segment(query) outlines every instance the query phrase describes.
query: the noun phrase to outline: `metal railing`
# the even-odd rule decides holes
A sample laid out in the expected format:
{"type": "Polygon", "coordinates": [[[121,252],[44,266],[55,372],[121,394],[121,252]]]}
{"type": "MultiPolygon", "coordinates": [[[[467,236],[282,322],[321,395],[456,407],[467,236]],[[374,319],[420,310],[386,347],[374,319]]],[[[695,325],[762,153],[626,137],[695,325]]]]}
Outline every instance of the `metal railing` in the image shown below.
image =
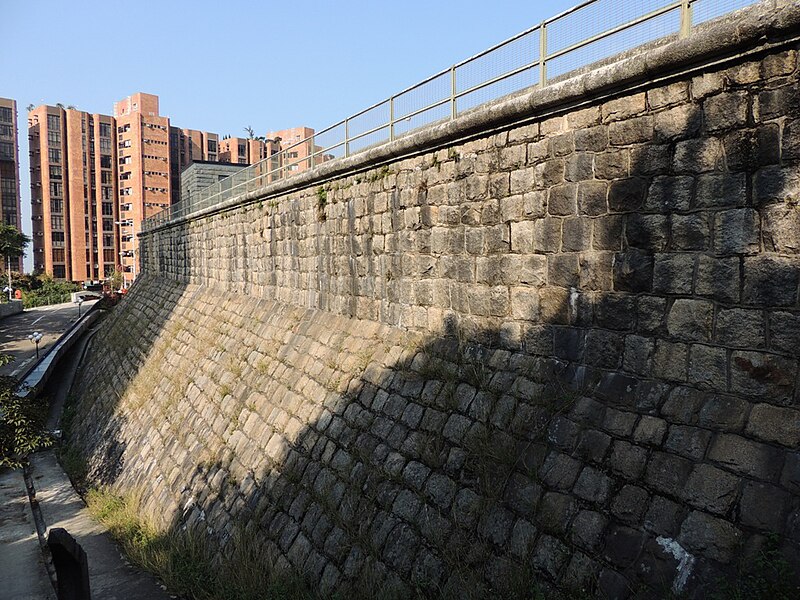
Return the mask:
{"type": "Polygon", "coordinates": [[[588,0],[570,9],[442,71],[386,99],[283,149],[279,152],[201,191],[188,201],[179,202],[144,220],[141,230],[146,231],[167,222],[215,205],[336,158],[348,156],[374,146],[392,141],[422,127],[452,119],[477,106],[533,86],[544,86],[573,72],[624,51],[673,35],[684,37],[690,33],[693,26],[754,3],[757,0],[588,0]]]}

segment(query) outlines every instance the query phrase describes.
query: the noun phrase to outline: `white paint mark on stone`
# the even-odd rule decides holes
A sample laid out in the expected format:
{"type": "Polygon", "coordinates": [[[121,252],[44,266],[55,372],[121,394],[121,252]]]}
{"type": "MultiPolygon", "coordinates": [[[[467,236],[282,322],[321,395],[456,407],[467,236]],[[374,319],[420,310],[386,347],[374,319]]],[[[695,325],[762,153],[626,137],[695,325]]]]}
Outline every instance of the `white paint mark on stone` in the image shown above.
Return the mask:
{"type": "Polygon", "coordinates": [[[672,539],[659,536],[656,539],[657,543],[667,552],[673,556],[678,562],[677,569],[677,574],[673,582],[672,590],[676,593],[681,593],[688,580],[696,560],[694,556],[689,553],[676,541],[672,539]]]}
{"type": "Polygon", "coordinates": [[[577,306],[579,295],[577,288],[574,287],[570,288],[569,305],[570,314],[571,318],[570,320],[574,323],[577,319],[577,312],[578,308],[577,306]]]}

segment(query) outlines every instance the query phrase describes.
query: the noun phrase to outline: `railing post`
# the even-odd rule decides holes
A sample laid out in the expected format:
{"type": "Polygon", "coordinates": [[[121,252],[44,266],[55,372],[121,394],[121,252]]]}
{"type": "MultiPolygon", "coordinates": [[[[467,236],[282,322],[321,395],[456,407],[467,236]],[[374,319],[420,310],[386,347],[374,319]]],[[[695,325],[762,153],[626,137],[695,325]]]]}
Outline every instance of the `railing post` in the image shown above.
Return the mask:
{"type": "Polygon", "coordinates": [[[545,87],[547,80],[547,70],[546,66],[547,48],[547,37],[546,22],[542,21],[540,28],[540,39],[539,58],[540,82],[540,87],[545,87]]]}
{"type": "Polygon", "coordinates": [[[456,96],[457,92],[456,83],[456,73],[455,66],[452,66],[450,70],[451,74],[451,119],[455,119],[457,115],[457,111],[456,96]]]}
{"type": "Polygon", "coordinates": [[[350,152],[349,151],[349,118],[348,118],[346,119],[345,120],[345,157],[349,156],[350,152]]]}
{"type": "Polygon", "coordinates": [[[316,149],[315,140],[312,135],[310,144],[311,144],[310,150],[309,161],[309,168],[313,169],[315,165],[315,153],[316,149]]]}
{"type": "Polygon", "coordinates": [[[682,38],[688,37],[691,31],[693,18],[692,11],[693,13],[692,0],[682,0],[679,37],[682,38]]]}
{"type": "Polygon", "coordinates": [[[390,141],[394,141],[394,96],[391,96],[389,102],[389,137],[390,141]]]}

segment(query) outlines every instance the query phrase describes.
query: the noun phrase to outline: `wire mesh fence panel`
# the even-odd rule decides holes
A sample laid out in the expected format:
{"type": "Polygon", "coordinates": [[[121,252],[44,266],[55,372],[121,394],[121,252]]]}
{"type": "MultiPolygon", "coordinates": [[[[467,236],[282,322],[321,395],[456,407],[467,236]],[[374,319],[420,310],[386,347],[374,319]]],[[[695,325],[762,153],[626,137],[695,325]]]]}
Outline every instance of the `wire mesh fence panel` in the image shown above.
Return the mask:
{"type": "Polygon", "coordinates": [[[390,105],[389,101],[385,101],[380,104],[361,113],[349,119],[347,125],[349,137],[352,138],[381,126],[389,125],[390,117],[390,105]]]}
{"type": "Polygon", "coordinates": [[[670,5],[676,4],[676,0],[630,0],[623,2],[616,0],[597,0],[588,3],[574,11],[548,23],[546,27],[547,51],[549,55],[636,20],[652,12],[670,5]]]}
{"type": "Polygon", "coordinates": [[[527,69],[516,74],[470,92],[458,98],[456,102],[457,112],[460,113],[490,101],[498,99],[508,95],[538,84],[540,77],[539,67],[535,66],[527,69]]]}
{"type": "Polygon", "coordinates": [[[530,66],[539,60],[540,42],[539,29],[531,31],[461,65],[456,68],[456,92],[460,93],[498,77],[512,72],[523,67],[530,66]]]}
{"type": "Polygon", "coordinates": [[[349,149],[351,154],[386,142],[389,138],[389,127],[387,126],[376,131],[358,138],[349,142],[349,149]]]}
{"type": "Polygon", "coordinates": [[[560,78],[571,72],[585,67],[619,53],[673,34],[677,34],[680,27],[680,10],[676,8],[659,16],[622,30],[616,33],[566,53],[547,62],[547,74],[548,80],[560,78]]]}
{"type": "Polygon", "coordinates": [[[402,119],[415,112],[427,108],[436,103],[449,99],[451,95],[451,77],[449,71],[438,75],[427,81],[394,97],[394,119],[402,119]]]}
{"type": "MultiPolygon", "coordinates": [[[[451,118],[453,111],[453,93],[455,88],[455,112],[459,113],[541,83],[551,82],[577,70],[591,66],[621,52],[676,34],[680,31],[683,2],[676,0],[591,0],[546,23],[544,32],[537,26],[490,50],[439,74],[315,135],[312,139],[288,148],[198,193],[190,203],[177,203],[144,221],[143,229],[224,201],[247,190],[290,177],[298,171],[312,168],[330,160],[370,148],[428,125],[451,118]],[[540,64],[541,35],[545,37],[546,82],[540,82],[540,64]]],[[[692,0],[692,24],[698,24],[752,4],[758,0],[692,0]]]]}
{"type": "Polygon", "coordinates": [[[698,24],[739,9],[748,6],[757,2],[757,0],[697,0],[692,3],[693,19],[693,24],[698,24]]]}
{"type": "Polygon", "coordinates": [[[395,122],[394,127],[394,137],[404,135],[419,128],[428,126],[434,123],[450,119],[451,115],[451,111],[450,102],[420,112],[412,116],[403,118],[395,122]]]}
{"type": "Polygon", "coordinates": [[[314,135],[314,143],[318,151],[323,150],[325,154],[329,154],[335,157],[339,157],[344,155],[345,126],[343,122],[314,135]]]}

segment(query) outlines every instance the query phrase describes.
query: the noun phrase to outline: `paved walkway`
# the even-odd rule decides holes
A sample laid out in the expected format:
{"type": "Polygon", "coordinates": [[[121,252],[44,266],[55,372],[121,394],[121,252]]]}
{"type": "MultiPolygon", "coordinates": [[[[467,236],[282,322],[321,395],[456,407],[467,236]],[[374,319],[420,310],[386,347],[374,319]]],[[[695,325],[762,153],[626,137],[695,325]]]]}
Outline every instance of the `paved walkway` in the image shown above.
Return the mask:
{"type": "Polygon", "coordinates": [[[44,520],[48,528],[63,527],[76,539],[86,552],[88,560],[91,592],[93,600],[165,600],[171,597],[160,586],[152,576],[133,567],[124,559],[119,549],[102,526],[92,519],[82,500],[75,491],[55,458],[52,451],[36,453],[31,459],[32,480],[44,520]]]}
{"type": "MultiPolygon", "coordinates": [[[[24,312],[9,316],[0,321],[0,353],[8,354],[14,357],[13,361],[7,365],[0,367],[0,375],[19,376],[36,360],[36,346],[26,337],[35,331],[42,333],[43,337],[39,345],[39,355],[43,355],[49,347],[57,341],[60,337],[78,318],[78,306],[72,303],[59,304],[27,309],[24,312]]],[[[97,301],[92,300],[84,303],[81,308],[82,315],[97,301]]]]}
{"type": "MultiPolygon", "coordinates": [[[[31,456],[30,475],[37,505],[46,528],[60,527],[66,529],[78,542],[87,554],[92,600],[165,600],[171,597],[151,575],[131,566],[103,527],[92,519],[85,505],[58,463],[52,451],[44,451],[31,456]]],[[[56,600],[43,560],[40,544],[22,470],[0,470],[0,599],[5,600],[56,600]]],[[[54,399],[48,421],[48,428],[52,430],[58,427],[64,401],[73,379],[89,336],[84,336],[76,346],[75,351],[60,361],[58,372],[51,381],[54,399]]]]}
{"type": "Polygon", "coordinates": [[[0,472],[0,597],[7,600],[55,600],[55,594],[49,580],[43,561],[42,554],[24,481],[22,471],[18,469],[0,472]]]}

